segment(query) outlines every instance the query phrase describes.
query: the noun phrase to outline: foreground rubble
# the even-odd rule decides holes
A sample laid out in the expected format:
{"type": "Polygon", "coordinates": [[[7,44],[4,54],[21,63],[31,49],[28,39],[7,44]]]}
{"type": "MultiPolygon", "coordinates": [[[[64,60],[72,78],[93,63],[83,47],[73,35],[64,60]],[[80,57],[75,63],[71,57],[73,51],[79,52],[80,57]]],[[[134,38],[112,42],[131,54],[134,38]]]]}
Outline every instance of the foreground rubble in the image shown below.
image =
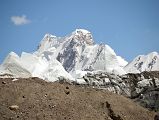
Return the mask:
{"type": "Polygon", "coordinates": [[[86,82],[85,84],[89,86],[92,86],[99,89],[103,89],[108,90],[115,93],[126,96],[126,97],[130,98],[139,103],[143,106],[151,110],[158,111],[159,109],[159,72],[157,71],[147,72],[143,72],[139,74],[134,74],[130,73],[125,75],[120,76],[113,74],[108,73],[100,71],[99,71],[95,73],[87,73],[83,78],[86,82]]]}

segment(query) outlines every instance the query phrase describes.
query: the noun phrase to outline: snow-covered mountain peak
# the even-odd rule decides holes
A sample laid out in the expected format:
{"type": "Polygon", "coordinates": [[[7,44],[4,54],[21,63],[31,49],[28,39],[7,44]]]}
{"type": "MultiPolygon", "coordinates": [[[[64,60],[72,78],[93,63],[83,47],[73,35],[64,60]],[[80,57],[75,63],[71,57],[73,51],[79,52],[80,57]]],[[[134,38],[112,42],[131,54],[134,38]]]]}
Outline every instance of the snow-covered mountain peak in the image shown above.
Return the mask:
{"type": "Polygon", "coordinates": [[[38,46],[38,51],[37,49],[38,54],[40,54],[46,51],[54,51],[54,49],[56,49],[59,45],[61,42],[61,38],[59,37],[57,37],[51,34],[45,34],[45,35],[38,46]]]}
{"type": "Polygon", "coordinates": [[[91,33],[92,32],[87,31],[89,30],[81,29],[75,29],[77,30],[73,31],[70,37],[72,40],[77,40],[81,42],[81,43],[84,42],[89,45],[93,45],[94,41],[93,42],[93,37],[91,33]]]}
{"type": "Polygon", "coordinates": [[[145,71],[152,71],[159,70],[159,54],[156,52],[152,52],[146,55],[139,55],[130,63],[124,68],[126,71],[126,72],[131,73],[139,73],[145,71]]]}
{"type": "Polygon", "coordinates": [[[85,35],[89,33],[92,33],[85,29],[77,29],[74,31],[76,34],[83,33],[81,34],[85,35]]]}
{"type": "Polygon", "coordinates": [[[45,35],[43,39],[50,40],[52,38],[56,38],[56,36],[49,33],[45,34],[45,35]]]}
{"type": "Polygon", "coordinates": [[[41,42],[40,44],[40,48],[37,52],[39,56],[41,56],[51,62],[52,61],[50,61],[52,57],[56,59],[62,64],[66,71],[72,74],[73,75],[76,71],[83,71],[102,70],[111,72],[116,71],[116,73],[118,73],[125,74],[125,73],[122,69],[127,63],[125,60],[118,56],[116,54],[112,48],[108,45],[104,44],[94,44],[93,38],[91,32],[87,30],[83,29],[77,29],[70,34],[64,37],[54,37],[50,38],[50,34],[45,36],[41,42]]]}

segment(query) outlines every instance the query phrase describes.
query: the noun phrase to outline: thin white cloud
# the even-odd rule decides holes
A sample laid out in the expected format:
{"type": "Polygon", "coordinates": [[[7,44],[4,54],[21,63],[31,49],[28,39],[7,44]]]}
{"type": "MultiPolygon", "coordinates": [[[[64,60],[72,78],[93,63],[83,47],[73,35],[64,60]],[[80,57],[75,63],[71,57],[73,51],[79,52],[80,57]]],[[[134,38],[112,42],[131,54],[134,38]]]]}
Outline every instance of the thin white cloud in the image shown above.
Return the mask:
{"type": "Polygon", "coordinates": [[[24,15],[20,16],[11,16],[11,21],[15,24],[13,25],[18,25],[18,26],[26,24],[29,24],[31,21],[24,15]]]}

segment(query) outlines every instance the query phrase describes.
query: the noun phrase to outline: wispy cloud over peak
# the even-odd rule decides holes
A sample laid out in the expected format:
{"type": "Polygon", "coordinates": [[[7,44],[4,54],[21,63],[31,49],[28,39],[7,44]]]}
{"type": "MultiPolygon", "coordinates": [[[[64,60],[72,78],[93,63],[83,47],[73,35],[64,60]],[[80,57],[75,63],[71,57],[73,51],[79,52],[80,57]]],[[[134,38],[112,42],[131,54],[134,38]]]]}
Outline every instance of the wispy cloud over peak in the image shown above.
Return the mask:
{"type": "Polygon", "coordinates": [[[31,21],[25,16],[27,15],[24,15],[20,16],[11,16],[11,21],[15,24],[13,25],[18,25],[18,26],[26,24],[29,24],[31,21]]]}

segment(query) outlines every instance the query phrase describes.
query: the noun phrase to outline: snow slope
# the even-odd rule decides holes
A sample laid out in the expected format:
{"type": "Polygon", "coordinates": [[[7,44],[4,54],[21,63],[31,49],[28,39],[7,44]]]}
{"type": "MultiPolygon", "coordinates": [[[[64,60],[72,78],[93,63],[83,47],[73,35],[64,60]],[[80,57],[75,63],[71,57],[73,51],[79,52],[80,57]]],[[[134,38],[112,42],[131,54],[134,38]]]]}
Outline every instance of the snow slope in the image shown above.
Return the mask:
{"type": "Polygon", "coordinates": [[[147,54],[149,55],[140,55],[138,56],[131,62],[126,66],[125,66],[124,70],[128,73],[139,73],[145,71],[158,71],[159,69],[159,54],[156,52],[152,52],[152,53],[147,54]]]}

